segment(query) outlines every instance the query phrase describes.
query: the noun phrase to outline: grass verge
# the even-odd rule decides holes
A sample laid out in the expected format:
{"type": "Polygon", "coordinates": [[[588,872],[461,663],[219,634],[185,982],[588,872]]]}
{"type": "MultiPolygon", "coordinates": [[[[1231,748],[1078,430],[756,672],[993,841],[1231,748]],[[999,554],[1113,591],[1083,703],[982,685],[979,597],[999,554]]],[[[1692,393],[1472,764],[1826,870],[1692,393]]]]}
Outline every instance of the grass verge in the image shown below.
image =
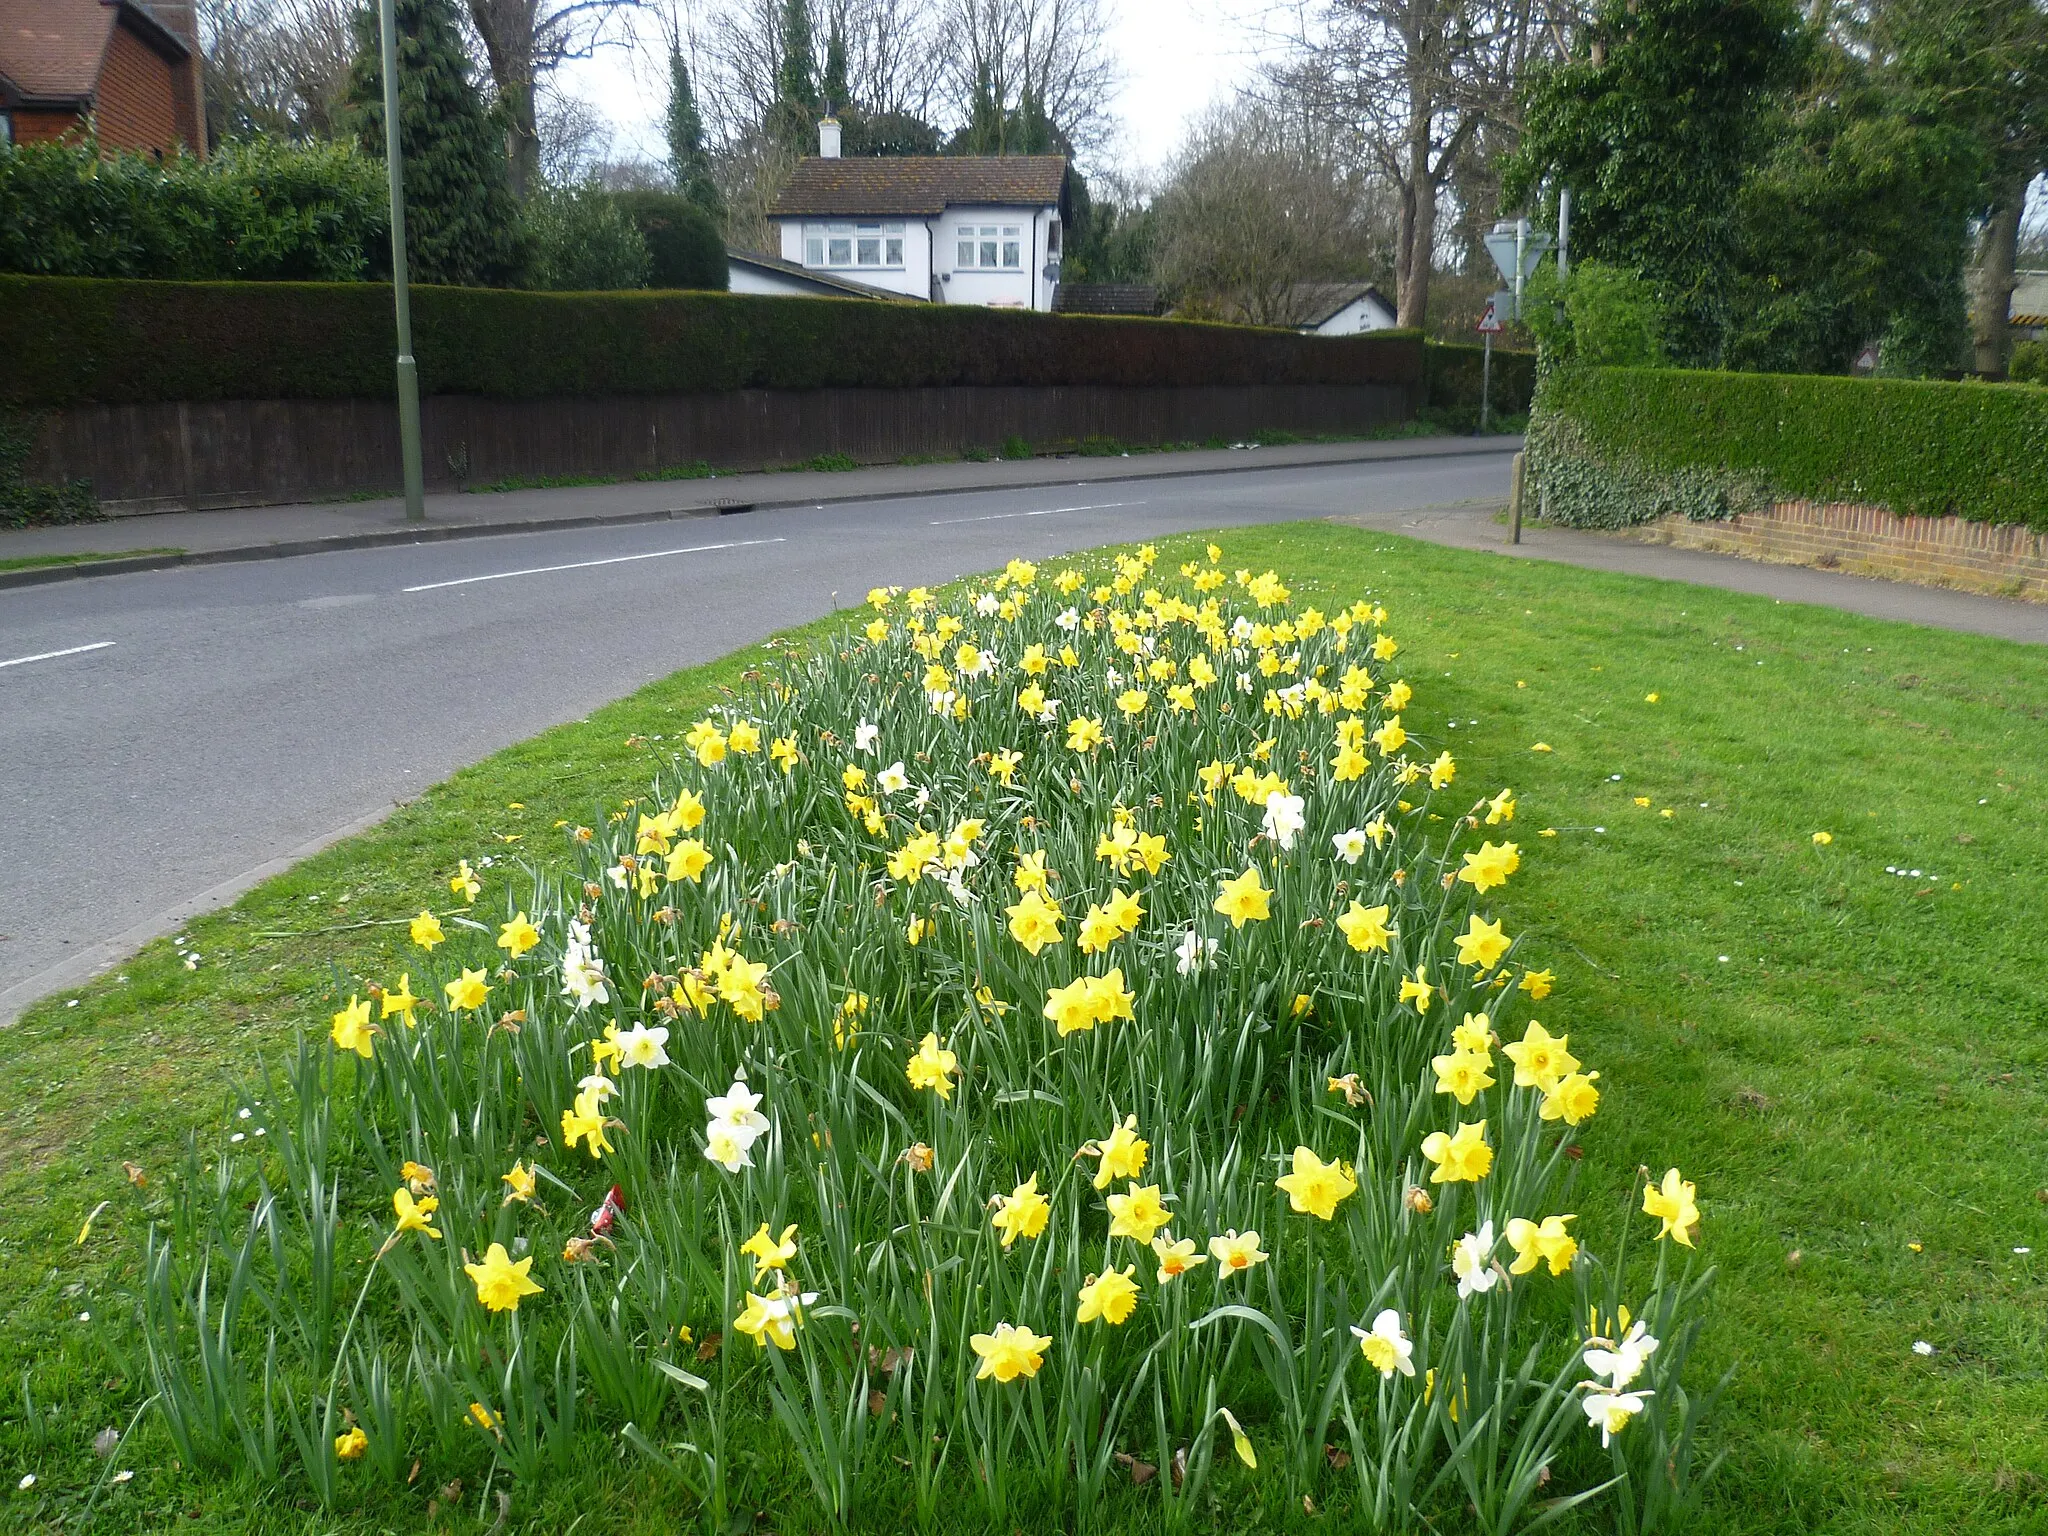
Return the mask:
{"type": "Polygon", "coordinates": [[[69,566],[111,560],[184,554],[183,548],[165,547],[151,547],[113,551],[84,552],[0,558],[0,572],[8,572],[69,566]]]}
{"type": "MultiPolygon", "coordinates": [[[[1277,567],[1305,602],[1369,588],[1392,608],[1418,696],[1409,718],[1452,742],[1464,781],[1517,787],[1527,865],[1499,905],[1560,977],[1553,1024],[1608,1070],[1601,1113],[1588,1129],[1587,1224],[1625,1191],[1599,1185],[1655,1151],[1700,1181],[1706,1254],[1724,1268],[1705,1356],[1738,1369],[1717,1436],[1730,1455],[1700,1529],[1734,1532],[2037,1532],[2048,1495],[2047,1192],[2048,1053],[2038,1029],[2039,915],[2048,903],[2048,651],[1684,586],[1505,560],[1315,524],[1223,535],[1231,563],[1277,567]]],[[[432,882],[459,858],[548,858],[557,819],[584,819],[645,786],[652,748],[748,664],[744,655],[679,675],[484,762],[90,986],[40,1003],[3,1040],[0,1113],[0,1524],[74,1530],[101,1473],[91,1438],[126,1421],[146,1391],[114,1328],[152,1195],[131,1188],[122,1163],[164,1168],[188,1128],[223,1129],[228,1085],[322,1013],[334,969],[378,971],[432,882]],[[102,1200],[113,1202],[81,1245],[79,1223],[102,1200]]],[[[204,1531],[486,1529],[499,1511],[480,1491],[419,1488],[336,1520],[300,1508],[294,1490],[201,1484],[172,1469],[163,1441],[141,1437],[132,1482],[99,1491],[96,1527],[204,1531]]],[[[506,1530],[671,1530],[689,1511],[633,1461],[597,1456],[537,1508],[514,1508],[506,1530]]],[[[815,1519],[794,1464],[764,1445],[747,1451],[783,1495],[767,1512],[775,1529],[809,1529],[815,1519]]]]}

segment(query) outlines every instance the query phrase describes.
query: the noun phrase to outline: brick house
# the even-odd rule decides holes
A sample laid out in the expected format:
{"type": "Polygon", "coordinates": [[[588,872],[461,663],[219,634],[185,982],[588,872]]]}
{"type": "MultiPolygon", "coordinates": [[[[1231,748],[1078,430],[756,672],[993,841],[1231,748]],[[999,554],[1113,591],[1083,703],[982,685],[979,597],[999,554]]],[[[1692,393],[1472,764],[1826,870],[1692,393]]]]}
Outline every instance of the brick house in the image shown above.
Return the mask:
{"type": "Polygon", "coordinates": [[[207,148],[194,0],[0,0],[0,140],[23,144],[54,141],[84,132],[89,119],[104,150],[163,155],[182,147],[202,156],[207,148]]]}

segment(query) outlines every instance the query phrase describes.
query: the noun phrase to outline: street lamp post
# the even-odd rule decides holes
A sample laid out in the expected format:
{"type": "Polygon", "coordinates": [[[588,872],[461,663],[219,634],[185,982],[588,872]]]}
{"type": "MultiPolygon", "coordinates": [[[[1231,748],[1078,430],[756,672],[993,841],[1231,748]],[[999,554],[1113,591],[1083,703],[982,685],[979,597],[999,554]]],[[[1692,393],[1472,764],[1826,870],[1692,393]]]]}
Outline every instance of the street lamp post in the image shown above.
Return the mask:
{"type": "Polygon", "coordinates": [[[390,221],[397,350],[396,368],[402,465],[407,521],[425,520],[419,398],[416,365],[412,350],[399,115],[398,57],[394,0],[378,0],[387,163],[390,203],[390,221]]]}

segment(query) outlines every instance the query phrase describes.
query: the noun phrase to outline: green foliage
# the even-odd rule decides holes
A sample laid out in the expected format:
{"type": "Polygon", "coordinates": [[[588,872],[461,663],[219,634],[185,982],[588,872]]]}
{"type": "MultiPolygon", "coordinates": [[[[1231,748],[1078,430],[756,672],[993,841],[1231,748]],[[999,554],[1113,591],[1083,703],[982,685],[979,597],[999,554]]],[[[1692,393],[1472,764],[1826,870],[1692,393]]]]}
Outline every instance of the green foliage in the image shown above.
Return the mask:
{"type": "Polygon", "coordinates": [[[2009,366],[2009,378],[2012,382],[2048,385],[2048,342],[2035,340],[2019,343],[2014,347],[2009,366]]]}
{"type": "Polygon", "coordinates": [[[802,154],[816,154],[815,126],[820,114],[815,41],[808,0],[781,0],[777,25],[777,98],[764,125],[773,137],[802,154]]]}
{"type": "MultiPolygon", "coordinates": [[[[1449,430],[1473,431],[1477,425],[1485,366],[1483,346],[1469,344],[1427,342],[1424,346],[1425,391],[1422,409],[1444,423],[1449,430]]],[[[1536,357],[1533,353],[1509,351],[1496,346],[1492,355],[1490,412],[1497,417],[1512,417],[1528,413],[1536,384],[1536,357]]]]}
{"type": "MultiPolygon", "coordinates": [[[[602,188],[591,184],[567,188],[541,188],[523,207],[527,255],[526,285],[536,289],[584,292],[648,287],[652,266],[649,241],[644,238],[631,213],[602,188]]],[[[689,207],[680,198],[652,193],[683,209],[689,207]]]]}
{"type": "Polygon", "coordinates": [[[1066,209],[1062,277],[1067,282],[1149,282],[1155,270],[1158,241],[1157,205],[1126,197],[1097,198],[1085,177],[1069,166],[1063,200],[1066,209]]]}
{"type": "MultiPolygon", "coordinates": [[[[1411,332],[1336,338],[1165,320],[1043,315],[971,307],[693,293],[552,294],[422,286],[413,292],[414,337],[422,391],[510,398],[840,387],[901,388],[952,385],[1380,384],[1415,394],[1422,383],[1422,344],[1411,332]]],[[[170,400],[385,397],[392,393],[392,313],[389,289],[366,284],[166,284],[0,276],[1,403],[44,405],[170,400]]]]}
{"type": "Polygon", "coordinates": [[[1588,366],[1656,366],[1665,361],[1663,311],[1653,287],[1632,270],[1592,260],[1575,263],[1568,279],[1559,281],[1554,263],[1544,263],[1530,280],[1525,296],[1525,322],[1536,338],[1547,363],[1582,363],[1588,366]]]}
{"type": "Polygon", "coordinates": [[[888,112],[870,113],[851,106],[836,113],[842,125],[842,154],[848,157],[867,156],[926,156],[940,154],[943,137],[936,127],[908,112],[888,112]]]}
{"type": "Polygon", "coordinates": [[[643,238],[651,258],[647,285],[663,289],[727,290],[730,275],[724,243],[712,218],[687,196],[651,191],[613,193],[613,201],[643,238]]]}
{"type": "MultiPolygon", "coordinates": [[[[518,209],[508,184],[504,134],[477,91],[452,0],[396,0],[401,155],[403,160],[407,259],[412,282],[496,286],[512,282],[521,268],[518,209]]],[[[356,56],[346,94],[363,152],[382,164],[385,152],[382,70],[375,8],[365,6],[355,16],[356,56]]]]}
{"type": "Polygon", "coordinates": [[[0,529],[57,525],[99,520],[104,516],[88,482],[80,480],[57,486],[28,479],[24,469],[32,447],[36,417],[0,407],[0,529]]]}
{"type": "Polygon", "coordinates": [[[671,46],[669,57],[670,92],[664,122],[670,168],[677,190],[716,224],[725,218],[724,198],[712,176],[709,155],[704,144],[702,123],[687,65],[679,48],[671,46]]]}
{"type": "Polygon", "coordinates": [[[1523,144],[1508,166],[1502,197],[1509,206],[1530,200],[1545,182],[1573,190],[1572,238],[1575,252],[1638,272],[1655,286],[1668,317],[1670,349],[1679,360],[1695,364],[1721,362],[1732,317],[1731,282],[1738,239],[1738,192],[1769,146],[1764,108],[1797,76],[1802,47],[1799,10],[1790,0],[1603,0],[1588,32],[1587,51],[1536,74],[1529,91],[1523,144]]]}
{"type": "Polygon", "coordinates": [[[345,281],[365,275],[379,261],[388,242],[387,199],[381,168],[344,143],[297,144],[260,138],[223,143],[207,161],[181,152],[160,162],[124,152],[103,158],[95,141],[0,148],[0,271],[83,277],[345,281]]]}
{"type": "Polygon", "coordinates": [[[1530,436],[1531,465],[1541,489],[1546,517],[1578,526],[1621,526],[1677,511],[1694,518],[1723,518],[1779,497],[1851,501],[1884,506],[1901,515],[1946,516],[2048,529],[2048,394],[2010,386],[1629,368],[1569,368],[1546,376],[1530,436]]]}

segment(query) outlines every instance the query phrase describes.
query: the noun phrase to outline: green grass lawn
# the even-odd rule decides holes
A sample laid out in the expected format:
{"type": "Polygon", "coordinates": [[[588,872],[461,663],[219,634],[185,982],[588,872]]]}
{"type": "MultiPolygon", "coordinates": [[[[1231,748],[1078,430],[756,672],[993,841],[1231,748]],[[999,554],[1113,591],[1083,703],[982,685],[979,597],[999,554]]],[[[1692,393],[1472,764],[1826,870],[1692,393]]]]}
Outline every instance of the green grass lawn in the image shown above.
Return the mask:
{"type": "MultiPolygon", "coordinates": [[[[1637,1161],[1677,1162],[1700,1185],[1704,1254],[1722,1268],[1703,1365],[1737,1370],[1714,1434],[1729,1456],[1698,1529],[1734,1532],[2024,1532],[2048,1526],[2048,1060],[2041,989],[2048,965],[2048,651],[1694,588],[1447,550],[1375,533],[1299,524],[1220,535],[1230,565],[1275,566],[1305,602],[1370,593],[1388,605],[1418,694],[1407,723],[1458,754],[1461,784],[1516,787],[1525,867],[1498,903],[1560,980],[1545,1017],[1605,1072],[1580,1184],[1584,1224],[1604,1242],[1637,1161]]],[[[458,859],[551,857],[558,819],[589,820],[652,776],[654,745],[748,663],[745,656],[679,675],[478,765],[91,986],[45,1001],[0,1042],[0,1527],[74,1530],[101,1477],[93,1436],[126,1425],[147,1392],[140,1358],[117,1323],[159,1182],[133,1189],[122,1165],[166,1170],[189,1127],[221,1130],[231,1084],[307,1025],[322,1027],[335,968],[379,970],[423,892],[458,859]],[[103,1200],[112,1202],[80,1245],[79,1224],[103,1200]]],[[[98,1489],[94,1528],[208,1532],[485,1530],[499,1517],[495,1492],[418,1487],[337,1516],[319,1516],[299,1489],[203,1484],[174,1470],[165,1438],[145,1429],[123,1457],[134,1480],[98,1489]]],[[[504,1530],[674,1530],[689,1512],[645,1464],[594,1442],[586,1473],[533,1505],[515,1500],[504,1530]]],[[[764,1529],[811,1529],[814,1509],[790,1458],[765,1445],[752,1454],[764,1529]]]]}
{"type": "Polygon", "coordinates": [[[0,558],[0,572],[7,572],[67,566],[110,560],[181,554],[185,551],[175,547],[150,547],[101,552],[84,552],[0,558]]]}

